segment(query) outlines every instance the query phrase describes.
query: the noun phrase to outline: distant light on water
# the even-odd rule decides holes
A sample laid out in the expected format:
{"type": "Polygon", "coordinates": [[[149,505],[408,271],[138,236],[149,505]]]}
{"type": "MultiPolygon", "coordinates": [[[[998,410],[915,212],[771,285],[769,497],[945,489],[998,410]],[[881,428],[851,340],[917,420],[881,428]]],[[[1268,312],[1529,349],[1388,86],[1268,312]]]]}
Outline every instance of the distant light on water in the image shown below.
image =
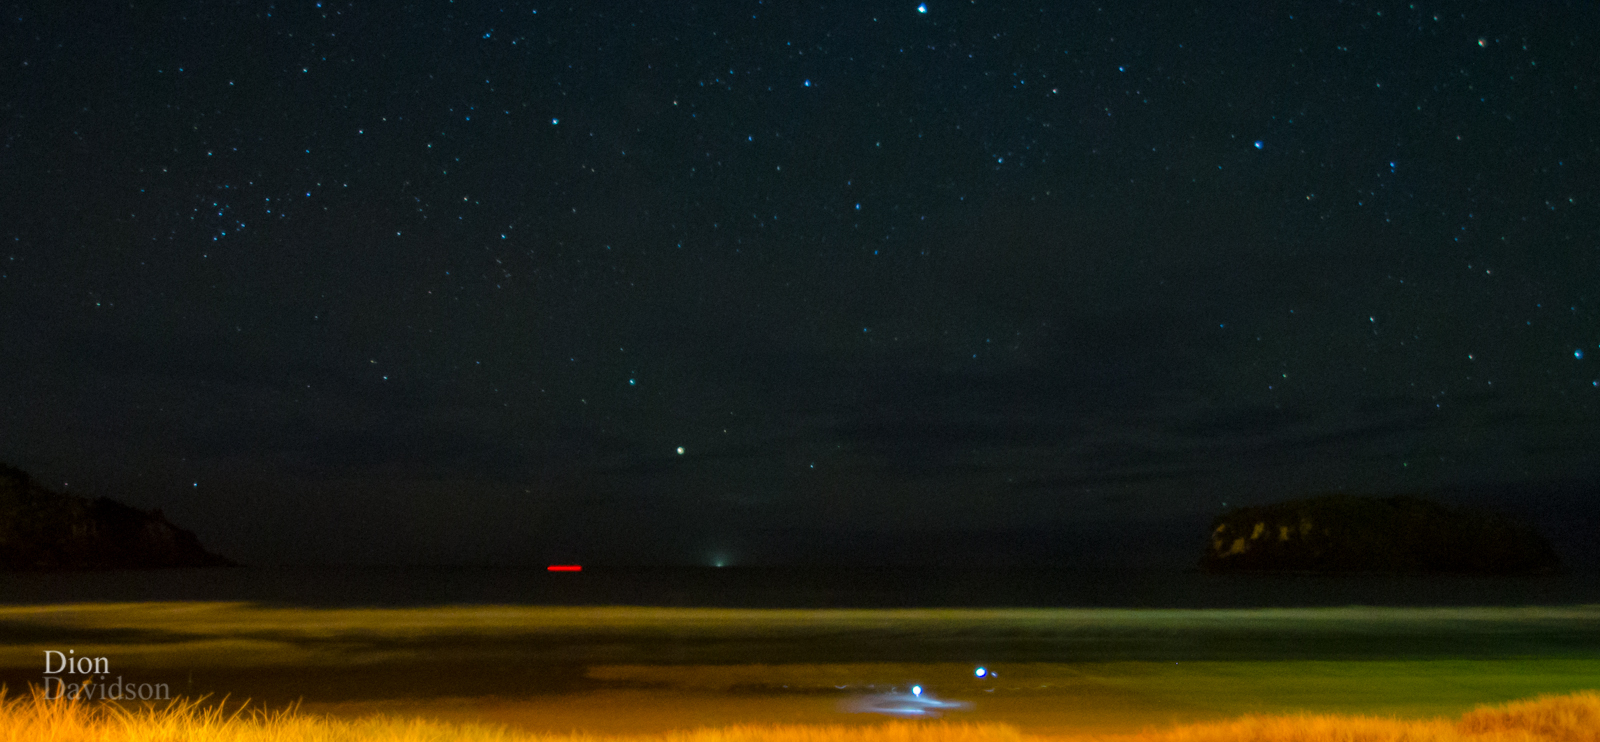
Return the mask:
{"type": "Polygon", "coordinates": [[[923,718],[938,718],[944,711],[971,708],[971,703],[956,701],[944,701],[937,698],[931,693],[924,693],[921,685],[913,685],[908,693],[890,693],[865,696],[847,700],[840,704],[840,710],[855,713],[871,713],[902,717],[923,718]]]}

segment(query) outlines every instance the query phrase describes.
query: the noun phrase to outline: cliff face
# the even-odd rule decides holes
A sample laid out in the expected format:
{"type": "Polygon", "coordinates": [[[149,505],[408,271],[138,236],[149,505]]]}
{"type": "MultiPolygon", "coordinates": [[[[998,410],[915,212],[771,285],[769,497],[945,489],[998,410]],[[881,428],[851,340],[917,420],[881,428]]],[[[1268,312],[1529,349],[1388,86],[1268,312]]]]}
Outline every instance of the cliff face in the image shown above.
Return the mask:
{"type": "Polygon", "coordinates": [[[1499,574],[1555,572],[1560,562],[1550,544],[1532,529],[1498,515],[1454,508],[1411,497],[1376,498],[1329,496],[1241,509],[1215,519],[1210,542],[1199,567],[1209,571],[1445,572],[1499,574]]]}
{"type": "Polygon", "coordinates": [[[102,497],[92,500],[50,491],[32,482],[25,472],[0,464],[0,570],[100,569],[229,566],[231,561],[203,549],[195,535],[168,522],[159,511],[146,512],[102,497]]]}

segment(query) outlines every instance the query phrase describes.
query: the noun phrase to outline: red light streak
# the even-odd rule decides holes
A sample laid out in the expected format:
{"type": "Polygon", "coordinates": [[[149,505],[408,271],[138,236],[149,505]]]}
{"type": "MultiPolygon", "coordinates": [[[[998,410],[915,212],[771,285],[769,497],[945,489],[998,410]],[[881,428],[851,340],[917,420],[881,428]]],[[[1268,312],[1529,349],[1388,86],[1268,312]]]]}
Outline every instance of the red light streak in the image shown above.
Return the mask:
{"type": "Polygon", "coordinates": [[[581,572],[582,568],[581,565],[551,565],[547,567],[547,571],[554,572],[581,572]]]}

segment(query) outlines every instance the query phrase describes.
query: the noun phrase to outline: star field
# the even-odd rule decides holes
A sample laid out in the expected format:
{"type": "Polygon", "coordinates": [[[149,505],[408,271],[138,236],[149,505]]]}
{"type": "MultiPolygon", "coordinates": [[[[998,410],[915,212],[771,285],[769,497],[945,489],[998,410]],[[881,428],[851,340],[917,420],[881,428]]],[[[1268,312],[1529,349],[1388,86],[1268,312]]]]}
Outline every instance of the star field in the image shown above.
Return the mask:
{"type": "Polygon", "coordinates": [[[65,487],[162,509],[246,562],[522,562],[561,559],[654,563],[828,559],[803,534],[1045,531],[1207,521],[1226,501],[1239,504],[1321,493],[1433,493],[1533,512],[1600,479],[1590,448],[1600,431],[1600,192],[1595,9],[1582,4],[1298,3],[1259,8],[955,2],[794,5],[765,3],[558,5],[432,1],[381,7],[339,3],[129,5],[90,18],[45,4],[6,5],[0,93],[0,458],[65,487]]]}

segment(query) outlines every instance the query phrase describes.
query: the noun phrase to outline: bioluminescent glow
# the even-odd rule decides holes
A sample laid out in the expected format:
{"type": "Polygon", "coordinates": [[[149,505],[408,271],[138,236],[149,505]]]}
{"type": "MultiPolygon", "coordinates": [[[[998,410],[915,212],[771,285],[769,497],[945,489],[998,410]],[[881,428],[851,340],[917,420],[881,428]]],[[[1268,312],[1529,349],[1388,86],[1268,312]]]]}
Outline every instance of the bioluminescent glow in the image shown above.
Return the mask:
{"type": "Polygon", "coordinates": [[[938,700],[919,685],[913,685],[910,693],[891,693],[860,697],[840,704],[841,710],[852,713],[872,713],[903,717],[928,718],[937,718],[946,710],[960,710],[969,708],[971,704],[964,702],[938,700]]]}

